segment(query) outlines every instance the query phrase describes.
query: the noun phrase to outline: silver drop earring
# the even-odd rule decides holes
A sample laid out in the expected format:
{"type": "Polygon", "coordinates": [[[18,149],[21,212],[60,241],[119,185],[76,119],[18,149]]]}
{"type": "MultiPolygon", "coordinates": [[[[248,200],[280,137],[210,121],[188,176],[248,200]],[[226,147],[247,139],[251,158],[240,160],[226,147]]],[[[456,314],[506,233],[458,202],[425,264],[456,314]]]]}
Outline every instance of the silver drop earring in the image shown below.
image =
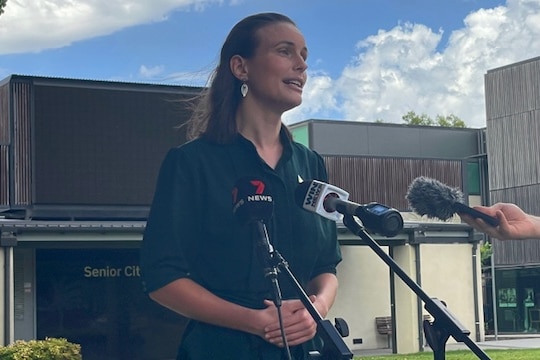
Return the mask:
{"type": "Polygon", "coordinates": [[[244,97],[245,98],[247,94],[249,89],[248,90],[248,86],[246,82],[243,82],[241,86],[241,91],[242,97],[244,97]]]}

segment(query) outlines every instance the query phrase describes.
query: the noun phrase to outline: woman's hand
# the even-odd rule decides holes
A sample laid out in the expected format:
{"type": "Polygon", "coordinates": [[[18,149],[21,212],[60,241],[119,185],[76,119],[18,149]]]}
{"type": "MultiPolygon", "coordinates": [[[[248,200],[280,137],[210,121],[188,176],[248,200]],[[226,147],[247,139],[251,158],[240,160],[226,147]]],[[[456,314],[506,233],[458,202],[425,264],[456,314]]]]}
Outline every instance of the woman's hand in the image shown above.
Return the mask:
{"type": "MultiPolygon", "coordinates": [[[[303,304],[300,300],[282,300],[281,310],[284,330],[286,335],[287,342],[289,346],[293,346],[298,345],[311,339],[315,336],[317,328],[317,324],[303,304]]],[[[279,347],[284,347],[284,345],[276,307],[273,302],[269,300],[265,300],[266,310],[270,309],[274,314],[275,319],[265,327],[263,336],[265,340],[279,347]]],[[[309,298],[312,302],[316,299],[314,295],[309,298]]]]}

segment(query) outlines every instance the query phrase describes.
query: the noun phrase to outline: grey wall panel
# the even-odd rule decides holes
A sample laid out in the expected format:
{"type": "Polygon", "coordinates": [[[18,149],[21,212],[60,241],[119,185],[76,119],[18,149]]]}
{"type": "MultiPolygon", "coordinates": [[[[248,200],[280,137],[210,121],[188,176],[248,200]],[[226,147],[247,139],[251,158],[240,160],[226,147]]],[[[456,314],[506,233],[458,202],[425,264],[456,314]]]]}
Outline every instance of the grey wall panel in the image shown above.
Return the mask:
{"type": "Polygon", "coordinates": [[[310,124],[312,137],[311,147],[322,154],[354,156],[358,155],[399,157],[460,159],[479,154],[482,146],[479,142],[481,129],[459,129],[424,126],[412,126],[396,124],[367,123],[344,121],[314,121],[310,124]]]}
{"type": "Polygon", "coordinates": [[[353,124],[348,124],[341,121],[329,121],[319,122],[317,121],[310,124],[310,129],[311,139],[310,143],[312,148],[323,154],[334,155],[338,154],[347,155],[369,154],[369,140],[368,133],[364,127],[359,128],[353,124]]]}

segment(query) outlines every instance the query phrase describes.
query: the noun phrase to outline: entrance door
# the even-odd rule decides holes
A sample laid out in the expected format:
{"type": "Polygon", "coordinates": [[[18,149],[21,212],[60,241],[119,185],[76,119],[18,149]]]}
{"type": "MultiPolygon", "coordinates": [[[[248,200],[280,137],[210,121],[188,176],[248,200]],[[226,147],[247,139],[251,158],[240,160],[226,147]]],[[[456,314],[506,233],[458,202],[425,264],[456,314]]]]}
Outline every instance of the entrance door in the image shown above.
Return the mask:
{"type": "Polygon", "coordinates": [[[14,340],[30,340],[36,338],[35,327],[35,309],[34,305],[35,293],[35,281],[34,277],[35,271],[34,264],[34,249],[15,247],[14,250],[14,315],[14,340]]]}
{"type": "Polygon", "coordinates": [[[186,319],[154,303],[142,291],[138,261],[138,249],[37,249],[36,253],[37,311],[37,337],[41,339],[47,337],[62,337],[81,345],[84,360],[132,360],[173,359],[186,323],[186,319]]]}

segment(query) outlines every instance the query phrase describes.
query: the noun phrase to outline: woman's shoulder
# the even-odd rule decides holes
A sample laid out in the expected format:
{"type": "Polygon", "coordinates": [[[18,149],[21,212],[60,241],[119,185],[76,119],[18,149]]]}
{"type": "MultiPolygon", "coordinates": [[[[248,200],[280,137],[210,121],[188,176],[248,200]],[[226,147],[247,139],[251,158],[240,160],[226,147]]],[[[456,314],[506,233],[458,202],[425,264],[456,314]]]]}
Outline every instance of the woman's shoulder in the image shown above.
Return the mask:
{"type": "Polygon", "coordinates": [[[215,148],[215,144],[208,141],[203,138],[195,138],[197,139],[189,140],[184,143],[170,149],[169,152],[170,153],[178,155],[183,154],[187,154],[192,155],[201,153],[215,148]]]}
{"type": "Polygon", "coordinates": [[[321,160],[322,158],[320,154],[316,151],[311,149],[305,145],[301,143],[295,141],[291,141],[292,146],[294,153],[298,156],[309,159],[316,160],[321,160]]]}
{"type": "Polygon", "coordinates": [[[198,139],[194,139],[196,140],[191,140],[185,143],[168,149],[163,160],[164,165],[168,164],[170,166],[176,166],[181,164],[185,165],[194,161],[202,155],[207,152],[205,149],[206,145],[205,142],[198,139]]]}

